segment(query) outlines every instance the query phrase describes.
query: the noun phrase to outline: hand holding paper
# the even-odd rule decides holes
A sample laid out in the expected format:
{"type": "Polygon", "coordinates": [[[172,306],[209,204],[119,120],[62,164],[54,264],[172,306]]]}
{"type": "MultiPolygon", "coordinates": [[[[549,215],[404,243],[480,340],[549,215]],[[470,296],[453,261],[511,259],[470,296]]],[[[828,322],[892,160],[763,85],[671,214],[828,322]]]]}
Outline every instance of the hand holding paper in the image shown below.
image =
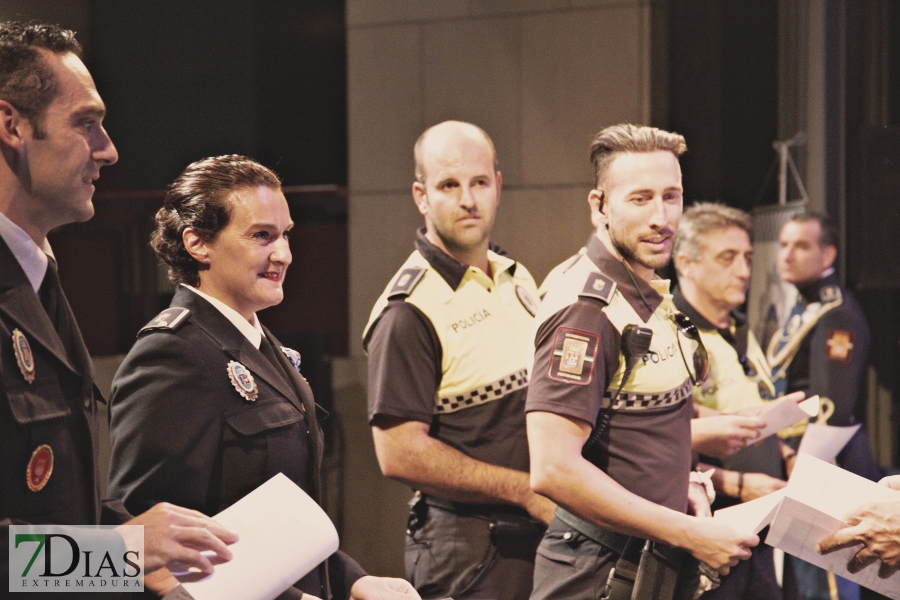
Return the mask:
{"type": "Polygon", "coordinates": [[[879,568],[879,577],[888,578],[900,569],[900,493],[897,498],[868,503],[860,507],[847,516],[845,520],[849,526],[837,531],[819,542],[816,549],[822,555],[836,550],[853,546],[863,545],[846,566],[851,573],[856,573],[878,560],[882,562],[879,568]]]}
{"type": "Polygon", "coordinates": [[[816,417],[819,411],[819,395],[813,396],[797,404],[796,396],[792,394],[770,402],[759,416],[766,421],[766,425],[760,431],[760,435],[749,443],[754,444],[767,437],[776,433],[782,429],[789,427],[805,419],[816,417]]]}

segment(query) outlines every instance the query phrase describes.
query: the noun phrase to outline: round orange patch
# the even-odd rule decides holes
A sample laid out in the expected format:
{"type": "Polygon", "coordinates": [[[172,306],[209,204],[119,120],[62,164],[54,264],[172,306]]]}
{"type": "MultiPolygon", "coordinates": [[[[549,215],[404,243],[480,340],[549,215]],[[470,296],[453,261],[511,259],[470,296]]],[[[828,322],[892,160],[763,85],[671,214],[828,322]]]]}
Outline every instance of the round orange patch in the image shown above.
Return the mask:
{"type": "Polygon", "coordinates": [[[35,449],[28,463],[26,477],[28,487],[31,491],[36,492],[44,488],[52,473],[54,460],[53,451],[49,445],[43,444],[35,449]]]}

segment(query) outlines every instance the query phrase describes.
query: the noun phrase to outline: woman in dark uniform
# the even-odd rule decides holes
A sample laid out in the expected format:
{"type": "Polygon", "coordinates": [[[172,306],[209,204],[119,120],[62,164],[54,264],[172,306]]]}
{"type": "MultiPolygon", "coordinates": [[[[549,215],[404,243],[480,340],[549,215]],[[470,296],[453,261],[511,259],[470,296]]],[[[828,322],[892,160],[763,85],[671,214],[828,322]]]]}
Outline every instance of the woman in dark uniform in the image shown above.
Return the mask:
{"type": "MultiPolygon", "coordinates": [[[[206,159],[191,164],[172,184],[158,213],[151,243],[177,288],[170,307],[140,331],[138,339],[114,378],[110,402],[112,451],[109,491],[136,514],[164,500],[214,516],[281,471],[317,501],[320,496],[321,437],[311,389],[299,372],[299,354],[285,347],[258,321],[255,312],[282,302],[282,286],[291,257],[288,239],[293,224],[278,178],[272,171],[245,157],[232,155],[206,159]]],[[[368,576],[354,560],[339,551],[281,596],[298,598],[304,593],[320,598],[399,599],[420,598],[406,581],[368,576]]]]}

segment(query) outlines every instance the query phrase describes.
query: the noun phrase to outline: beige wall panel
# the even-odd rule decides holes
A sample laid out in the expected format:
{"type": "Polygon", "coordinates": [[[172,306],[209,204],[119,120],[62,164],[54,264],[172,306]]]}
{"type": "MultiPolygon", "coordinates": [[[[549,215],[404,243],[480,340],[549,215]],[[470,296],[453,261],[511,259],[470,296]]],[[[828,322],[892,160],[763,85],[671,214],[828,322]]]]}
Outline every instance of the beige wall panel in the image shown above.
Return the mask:
{"type": "Polygon", "coordinates": [[[420,77],[420,39],[418,26],[397,26],[388,28],[376,28],[348,31],[348,95],[350,184],[351,190],[397,190],[411,182],[413,170],[412,147],[421,130],[420,77]]]}
{"type": "Polygon", "coordinates": [[[492,14],[524,14],[528,13],[560,11],[573,8],[644,3],[647,0],[469,0],[469,11],[471,15],[492,14]]]}
{"type": "Polygon", "coordinates": [[[559,189],[525,190],[507,191],[503,193],[497,221],[492,233],[492,239],[509,253],[511,257],[523,263],[533,275],[538,286],[552,268],[579,250],[584,244],[591,232],[587,199],[588,187],[573,186],[559,189]]]}
{"type": "MultiPolygon", "coordinates": [[[[351,196],[349,204],[350,284],[350,351],[352,355],[362,355],[361,336],[373,305],[394,274],[414,249],[415,231],[425,223],[413,204],[411,193],[393,195],[351,196]]],[[[411,164],[412,143],[406,151],[411,164]]],[[[407,178],[411,186],[412,180],[411,173],[407,178]]]]}
{"type": "Polygon", "coordinates": [[[379,24],[442,19],[465,16],[468,12],[468,0],[347,0],[346,9],[346,18],[348,27],[366,26],[379,24]]]}
{"type": "Polygon", "coordinates": [[[642,6],[616,6],[608,8],[528,17],[523,20],[523,168],[525,183],[550,184],[590,182],[588,155],[591,138],[601,127],[623,121],[640,122],[644,110],[642,104],[642,47],[645,35],[642,31],[642,6]]]}
{"type": "Polygon", "coordinates": [[[361,562],[369,573],[385,576],[402,577],[406,519],[408,514],[407,503],[412,494],[407,486],[384,477],[380,472],[366,415],[367,402],[364,386],[353,382],[353,378],[365,378],[365,359],[361,358],[335,359],[335,409],[340,415],[345,441],[343,487],[344,502],[341,544],[341,549],[361,562]],[[344,374],[349,370],[355,373],[344,374]]]}
{"type": "Polygon", "coordinates": [[[481,19],[442,22],[422,25],[423,47],[423,110],[425,127],[450,119],[470,121],[484,128],[495,142],[505,183],[521,183],[520,89],[521,59],[520,18],[505,19],[481,19]]]}

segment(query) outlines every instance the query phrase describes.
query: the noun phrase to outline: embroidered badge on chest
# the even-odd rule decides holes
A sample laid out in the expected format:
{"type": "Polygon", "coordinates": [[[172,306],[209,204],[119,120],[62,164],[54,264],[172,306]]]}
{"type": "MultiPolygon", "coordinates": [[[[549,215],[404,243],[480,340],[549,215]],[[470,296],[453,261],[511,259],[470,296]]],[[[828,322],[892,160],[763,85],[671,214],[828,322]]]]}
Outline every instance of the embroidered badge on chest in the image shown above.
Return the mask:
{"type": "Polygon", "coordinates": [[[230,361],[227,368],[230,380],[238,393],[246,400],[251,402],[256,400],[258,396],[258,389],[253,377],[247,368],[237,361],[230,361]]]}
{"type": "Polygon", "coordinates": [[[538,308],[536,303],[525,288],[517,285],[515,289],[518,298],[523,306],[532,317],[536,316],[538,308]]]}
{"type": "Polygon", "coordinates": [[[32,383],[35,379],[35,364],[33,354],[28,341],[22,332],[18,329],[13,329],[12,334],[12,340],[15,354],[19,369],[27,383],[32,383]]]}
{"type": "Polygon", "coordinates": [[[32,492],[37,492],[44,488],[48,481],[52,473],[54,461],[53,451],[49,445],[43,444],[36,448],[32,454],[27,466],[26,475],[26,481],[29,488],[32,492]]]}
{"type": "Polygon", "coordinates": [[[280,349],[290,362],[297,371],[297,372],[302,374],[300,369],[301,365],[301,357],[300,353],[293,349],[281,345],[280,349]]]}

